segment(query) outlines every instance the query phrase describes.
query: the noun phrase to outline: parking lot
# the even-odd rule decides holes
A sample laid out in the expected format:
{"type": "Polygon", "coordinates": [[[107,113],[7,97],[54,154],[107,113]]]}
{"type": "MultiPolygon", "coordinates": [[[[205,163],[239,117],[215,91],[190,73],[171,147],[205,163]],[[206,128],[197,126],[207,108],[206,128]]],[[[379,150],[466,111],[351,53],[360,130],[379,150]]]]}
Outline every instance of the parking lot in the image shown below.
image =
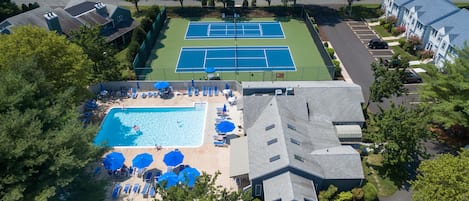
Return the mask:
{"type": "Polygon", "coordinates": [[[357,21],[348,21],[347,24],[357,37],[363,44],[368,50],[369,53],[376,59],[382,58],[384,59],[388,59],[392,57],[393,53],[394,52],[390,49],[371,49],[367,47],[368,42],[372,39],[375,38],[379,38],[379,36],[365,23],[367,22],[357,21]]]}

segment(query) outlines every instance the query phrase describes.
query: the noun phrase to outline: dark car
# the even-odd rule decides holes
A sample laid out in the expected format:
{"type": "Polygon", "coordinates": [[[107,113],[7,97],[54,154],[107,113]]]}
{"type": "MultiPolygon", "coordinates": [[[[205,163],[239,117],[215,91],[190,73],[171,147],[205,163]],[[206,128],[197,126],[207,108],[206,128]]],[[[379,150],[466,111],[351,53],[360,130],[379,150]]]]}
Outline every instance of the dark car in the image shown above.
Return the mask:
{"type": "Polygon", "coordinates": [[[403,83],[421,83],[422,81],[422,79],[420,75],[411,69],[407,69],[405,72],[405,77],[403,79],[403,83]]]}
{"type": "Polygon", "coordinates": [[[386,49],[388,48],[388,44],[384,41],[380,39],[376,38],[375,39],[371,39],[368,43],[368,47],[372,49],[386,49]]]}

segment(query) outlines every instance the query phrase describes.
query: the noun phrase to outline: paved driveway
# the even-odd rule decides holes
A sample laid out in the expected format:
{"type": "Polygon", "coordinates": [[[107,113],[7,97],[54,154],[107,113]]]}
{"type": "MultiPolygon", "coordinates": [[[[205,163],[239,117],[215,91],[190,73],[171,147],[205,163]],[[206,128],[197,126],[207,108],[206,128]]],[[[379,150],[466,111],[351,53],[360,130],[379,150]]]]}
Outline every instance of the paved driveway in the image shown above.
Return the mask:
{"type": "Polygon", "coordinates": [[[372,56],[376,59],[382,58],[384,59],[388,59],[392,57],[393,53],[394,52],[390,49],[371,49],[367,48],[367,44],[369,40],[375,38],[379,38],[379,35],[374,32],[367,24],[366,22],[360,21],[348,21],[345,23],[349,26],[352,31],[368,50],[372,56]]]}

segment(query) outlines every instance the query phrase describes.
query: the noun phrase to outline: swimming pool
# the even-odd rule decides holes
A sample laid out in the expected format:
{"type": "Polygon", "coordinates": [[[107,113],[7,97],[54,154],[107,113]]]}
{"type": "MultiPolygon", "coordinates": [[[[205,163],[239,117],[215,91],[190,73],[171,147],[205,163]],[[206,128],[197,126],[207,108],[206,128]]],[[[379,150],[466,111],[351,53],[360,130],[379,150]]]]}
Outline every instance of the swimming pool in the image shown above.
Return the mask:
{"type": "Polygon", "coordinates": [[[191,107],[162,107],[140,108],[113,108],[108,112],[94,141],[95,145],[105,145],[113,147],[144,147],[148,146],[155,147],[155,144],[166,147],[197,147],[202,145],[206,114],[206,103],[196,103],[191,107]]]}

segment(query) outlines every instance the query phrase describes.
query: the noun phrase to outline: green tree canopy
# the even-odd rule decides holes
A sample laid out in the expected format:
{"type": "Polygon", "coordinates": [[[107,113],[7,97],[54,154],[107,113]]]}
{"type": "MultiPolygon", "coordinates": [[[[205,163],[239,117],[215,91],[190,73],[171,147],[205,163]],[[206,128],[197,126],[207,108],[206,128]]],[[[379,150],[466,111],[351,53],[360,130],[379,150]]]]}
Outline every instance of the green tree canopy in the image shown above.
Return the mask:
{"type": "Polygon", "coordinates": [[[76,44],[83,48],[84,52],[93,63],[89,68],[90,77],[89,79],[91,83],[97,83],[103,81],[108,81],[121,80],[121,73],[122,69],[119,64],[115,57],[116,51],[110,44],[106,42],[104,38],[100,34],[100,27],[89,27],[83,26],[77,31],[73,31],[71,35],[71,41],[76,44]]]}
{"type": "Polygon", "coordinates": [[[139,13],[140,11],[138,6],[138,2],[141,0],[127,0],[125,1],[133,3],[135,7],[137,12],[139,13]]]}
{"type": "Polygon", "coordinates": [[[402,82],[402,79],[405,75],[405,68],[400,69],[390,70],[382,63],[374,62],[370,65],[374,75],[374,80],[370,88],[370,96],[368,104],[369,106],[370,101],[375,102],[382,102],[384,98],[388,98],[394,95],[399,96],[408,92],[407,91],[402,82]]]}
{"type": "Polygon", "coordinates": [[[41,28],[29,26],[24,26],[15,28],[12,34],[4,35],[0,35],[0,51],[2,55],[0,58],[0,64],[1,68],[16,68],[22,64],[17,62],[25,58],[35,62],[34,68],[39,71],[43,72],[48,83],[54,87],[48,88],[54,92],[61,93],[72,86],[76,92],[76,102],[80,101],[90,92],[85,88],[89,85],[90,72],[89,68],[93,65],[83,52],[82,48],[77,45],[70,43],[64,36],[60,36],[53,32],[47,31],[41,28]]]}
{"type": "Polygon", "coordinates": [[[413,199],[421,201],[446,200],[457,201],[464,201],[469,199],[469,149],[465,149],[460,152],[458,156],[454,156],[449,154],[443,154],[432,160],[423,161],[418,169],[419,174],[417,175],[417,179],[411,183],[413,188],[413,199]]]}
{"type": "Polygon", "coordinates": [[[212,201],[235,201],[242,200],[247,201],[252,200],[251,193],[250,191],[242,192],[243,191],[236,192],[230,191],[225,188],[221,186],[216,186],[215,182],[221,172],[216,172],[213,176],[203,172],[201,176],[197,178],[197,180],[192,190],[185,186],[172,187],[166,190],[166,189],[158,187],[158,190],[161,196],[162,200],[189,200],[212,201]]]}
{"type": "Polygon", "coordinates": [[[457,51],[458,57],[456,58],[454,63],[447,63],[444,69],[446,73],[440,73],[437,69],[433,68],[426,69],[428,77],[420,91],[421,96],[424,101],[426,101],[431,113],[431,117],[434,122],[443,124],[447,128],[454,126],[462,126],[469,129],[469,48],[467,45],[462,50],[457,51]]]}
{"type": "Polygon", "coordinates": [[[383,166],[391,173],[395,176],[401,176],[401,179],[405,179],[406,175],[401,174],[406,172],[405,165],[415,161],[415,156],[419,155],[424,156],[424,148],[421,146],[420,141],[427,138],[430,134],[427,128],[427,122],[424,115],[425,113],[417,109],[409,109],[401,105],[396,107],[392,104],[390,108],[386,110],[382,110],[381,113],[372,116],[366,132],[370,134],[374,143],[381,145],[383,153],[383,166]]]}
{"type": "MultiPolygon", "coordinates": [[[[12,42],[9,38],[1,36],[3,40],[8,42],[0,45],[4,51],[9,57],[2,57],[3,61],[0,65],[0,94],[3,98],[0,101],[0,137],[0,159],[2,166],[0,173],[0,200],[47,200],[55,195],[59,189],[68,185],[91,159],[95,159],[97,151],[91,142],[97,131],[96,127],[90,126],[86,130],[78,119],[75,97],[78,93],[73,86],[57,86],[57,80],[52,80],[51,73],[47,72],[50,66],[54,65],[54,59],[60,60],[60,58],[43,56],[34,57],[32,53],[24,50],[31,45],[24,43],[15,44],[20,53],[16,56],[9,54],[16,49],[3,49],[12,42]],[[48,60],[50,65],[39,66],[39,62],[35,62],[42,59],[48,60]]],[[[34,44],[41,44],[37,41],[45,41],[40,37],[31,36],[27,40],[34,44]]],[[[53,41],[60,41],[61,37],[54,34],[55,38],[51,36],[47,37],[53,41]]],[[[60,72],[64,76],[75,69],[60,72]]],[[[78,48],[76,52],[62,51],[72,54],[81,53],[78,48]]],[[[76,57],[73,55],[59,54],[65,56],[76,57]]],[[[63,66],[65,70],[71,66],[63,66]]],[[[54,73],[59,76],[59,71],[54,73]]],[[[34,48],[30,51],[35,52],[34,48]]],[[[48,47],[55,43],[51,43],[48,47]]]]}
{"type": "Polygon", "coordinates": [[[20,13],[21,12],[18,6],[13,2],[10,1],[12,0],[1,0],[0,3],[0,22],[10,17],[20,13]]]}

